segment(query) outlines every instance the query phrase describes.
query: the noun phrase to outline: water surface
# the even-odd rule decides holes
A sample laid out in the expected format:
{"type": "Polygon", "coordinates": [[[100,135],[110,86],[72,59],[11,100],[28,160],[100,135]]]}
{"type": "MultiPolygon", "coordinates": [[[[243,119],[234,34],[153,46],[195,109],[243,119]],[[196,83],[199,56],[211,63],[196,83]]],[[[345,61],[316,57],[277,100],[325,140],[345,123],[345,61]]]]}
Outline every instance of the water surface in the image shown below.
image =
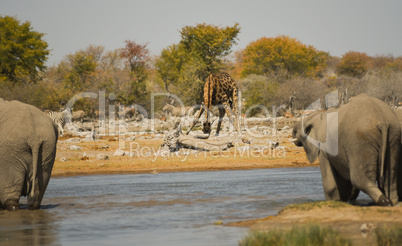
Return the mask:
{"type": "Polygon", "coordinates": [[[247,228],[242,228],[214,225],[216,221],[230,222],[264,217],[276,214],[283,206],[294,203],[320,200],[324,199],[319,168],[295,168],[225,171],[146,174],[84,176],[51,179],[42,204],[41,210],[35,211],[24,210],[16,212],[0,211],[0,245],[175,245],[237,245],[238,241],[247,233],[247,228]]]}

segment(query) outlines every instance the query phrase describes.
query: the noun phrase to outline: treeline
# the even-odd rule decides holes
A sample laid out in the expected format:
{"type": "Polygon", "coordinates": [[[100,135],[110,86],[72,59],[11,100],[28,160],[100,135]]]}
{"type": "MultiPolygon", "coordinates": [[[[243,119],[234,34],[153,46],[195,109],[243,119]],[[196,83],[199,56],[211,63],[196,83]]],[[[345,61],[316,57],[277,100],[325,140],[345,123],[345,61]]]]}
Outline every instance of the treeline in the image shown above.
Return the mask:
{"type": "MultiPolygon", "coordinates": [[[[244,111],[258,104],[270,110],[273,106],[288,105],[291,97],[294,109],[302,109],[327,93],[338,89],[343,103],[350,97],[359,93],[365,93],[379,98],[393,105],[398,105],[402,98],[402,57],[384,56],[371,57],[359,52],[348,52],[340,58],[331,56],[326,52],[320,51],[291,37],[281,36],[270,38],[264,37],[251,43],[244,49],[233,53],[232,49],[236,42],[240,28],[239,24],[223,27],[205,24],[183,27],[180,32],[181,41],[166,48],[158,56],[151,56],[146,44],[139,44],[134,41],[125,41],[120,49],[108,50],[101,46],[92,45],[68,55],[56,66],[45,68],[45,63],[49,51],[41,33],[34,31],[28,22],[22,23],[13,17],[0,17],[0,87],[0,97],[10,100],[15,99],[34,105],[42,109],[59,110],[75,95],[81,92],[94,92],[105,91],[108,104],[122,105],[126,106],[136,104],[151,112],[151,104],[154,103],[156,110],[161,109],[166,102],[170,102],[172,98],[159,96],[151,103],[151,93],[166,93],[178,96],[185,105],[201,104],[204,81],[209,74],[224,71],[229,72],[239,84],[242,92],[244,111]]],[[[73,108],[85,110],[89,114],[95,114],[99,100],[85,98],[76,102],[73,108]]],[[[248,113],[255,114],[261,113],[258,106],[248,113]]]]}
{"type": "MultiPolygon", "coordinates": [[[[305,109],[318,99],[323,99],[327,94],[337,90],[339,99],[338,105],[344,104],[348,102],[349,98],[362,93],[378,98],[386,102],[393,107],[400,106],[402,101],[402,57],[396,58],[390,56],[384,56],[370,57],[363,53],[353,52],[348,52],[341,58],[333,57],[329,57],[327,64],[321,76],[312,77],[290,74],[287,70],[263,75],[251,74],[246,77],[239,80],[242,86],[243,96],[245,99],[245,108],[247,109],[259,104],[271,111],[273,107],[277,107],[283,104],[287,110],[291,99],[293,112],[305,109]],[[361,57],[367,58],[362,60],[361,57]]],[[[263,112],[257,108],[251,111],[251,115],[263,112]]]]}

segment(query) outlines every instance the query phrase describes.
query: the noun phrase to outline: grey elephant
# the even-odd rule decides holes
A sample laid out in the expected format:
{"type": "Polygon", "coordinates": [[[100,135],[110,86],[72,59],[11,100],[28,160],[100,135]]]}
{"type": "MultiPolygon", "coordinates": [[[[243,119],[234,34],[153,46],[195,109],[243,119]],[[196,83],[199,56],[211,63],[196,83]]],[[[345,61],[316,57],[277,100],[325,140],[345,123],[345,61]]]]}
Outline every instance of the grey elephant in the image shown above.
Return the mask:
{"type": "Polygon", "coordinates": [[[19,210],[19,200],[21,196],[28,196],[28,209],[39,209],[43,197],[49,181],[55,158],[58,135],[57,127],[47,115],[36,107],[16,101],[6,101],[0,98],[0,207],[10,210],[19,210]]]}
{"type": "Polygon", "coordinates": [[[394,111],[401,126],[402,126],[402,109],[395,109],[394,111]]]}
{"type": "MultiPolygon", "coordinates": [[[[400,154],[400,159],[399,157],[400,162],[398,170],[398,194],[400,201],[402,198],[402,154],[400,154]]],[[[394,111],[400,124],[400,125],[402,129],[402,109],[395,109],[394,111]]],[[[402,153],[402,141],[401,144],[400,153],[402,153]]]]}
{"type": "Polygon", "coordinates": [[[401,128],[395,114],[391,108],[380,100],[362,94],[355,97],[347,104],[336,110],[331,110],[324,112],[316,112],[294,126],[292,135],[297,146],[303,146],[309,161],[312,162],[319,158],[325,196],[326,200],[340,200],[345,201],[355,199],[358,194],[359,190],[369,195],[377,205],[386,206],[395,205],[398,201],[397,174],[401,140],[401,128]]]}

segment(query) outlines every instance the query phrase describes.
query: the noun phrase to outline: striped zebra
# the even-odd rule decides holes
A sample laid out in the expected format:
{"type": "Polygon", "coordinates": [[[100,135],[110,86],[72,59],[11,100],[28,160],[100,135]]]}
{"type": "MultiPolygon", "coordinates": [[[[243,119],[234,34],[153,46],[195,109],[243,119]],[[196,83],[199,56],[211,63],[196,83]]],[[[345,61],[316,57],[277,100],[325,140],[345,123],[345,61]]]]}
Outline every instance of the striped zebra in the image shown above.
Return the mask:
{"type": "Polygon", "coordinates": [[[181,117],[182,116],[192,116],[194,113],[194,107],[185,106],[183,107],[180,106],[176,107],[170,104],[166,104],[161,111],[169,113],[173,116],[181,117]]]}
{"type": "Polygon", "coordinates": [[[67,122],[71,119],[71,115],[72,111],[71,108],[67,108],[62,111],[63,112],[59,112],[48,110],[47,109],[46,113],[53,121],[53,122],[57,125],[59,134],[61,137],[64,133],[64,127],[67,122]]]}

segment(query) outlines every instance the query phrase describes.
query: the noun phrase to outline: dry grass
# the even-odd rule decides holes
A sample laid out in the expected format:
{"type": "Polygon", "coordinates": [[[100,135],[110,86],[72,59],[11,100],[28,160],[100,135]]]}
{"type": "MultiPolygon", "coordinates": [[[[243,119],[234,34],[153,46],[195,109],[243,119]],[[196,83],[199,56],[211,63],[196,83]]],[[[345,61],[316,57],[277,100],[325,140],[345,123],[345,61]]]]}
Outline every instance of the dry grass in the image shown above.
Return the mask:
{"type": "Polygon", "coordinates": [[[330,246],[339,246],[352,245],[351,240],[345,238],[338,232],[329,227],[324,227],[317,225],[304,225],[302,226],[294,226],[290,231],[286,231],[274,230],[267,232],[255,231],[251,233],[239,242],[239,246],[255,246],[282,245],[287,246],[300,245],[319,246],[323,245],[330,246]]]}
{"type": "Polygon", "coordinates": [[[237,226],[250,227],[252,231],[268,232],[274,232],[267,236],[265,233],[261,234],[263,239],[272,238],[276,231],[280,230],[286,233],[290,231],[297,226],[303,227],[314,224],[324,228],[331,228],[343,237],[351,240],[354,245],[376,245],[377,241],[379,245],[399,245],[394,242],[400,242],[402,223],[402,206],[399,204],[393,207],[363,206],[356,206],[341,202],[331,201],[321,201],[301,204],[294,204],[287,206],[276,215],[260,219],[228,223],[229,226],[237,226]]]}

